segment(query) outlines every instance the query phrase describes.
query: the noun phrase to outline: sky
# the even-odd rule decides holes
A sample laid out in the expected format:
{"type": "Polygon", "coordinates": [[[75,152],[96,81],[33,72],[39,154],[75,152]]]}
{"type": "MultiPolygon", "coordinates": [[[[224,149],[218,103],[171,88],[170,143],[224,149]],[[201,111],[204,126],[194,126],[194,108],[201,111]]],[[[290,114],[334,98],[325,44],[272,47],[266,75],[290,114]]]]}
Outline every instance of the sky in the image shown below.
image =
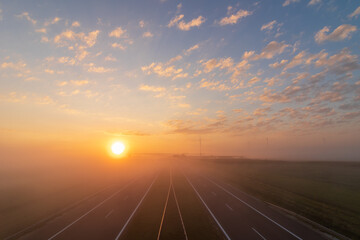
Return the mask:
{"type": "Polygon", "coordinates": [[[200,137],[202,141],[201,152],[206,155],[233,155],[271,159],[326,160],[359,160],[360,152],[360,43],[359,39],[360,1],[350,0],[202,1],[149,0],[145,1],[68,1],[13,0],[0,2],[0,151],[6,159],[30,158],[37,159],[60,159],[66,156],[106,156],[106,145],[115,139],[123,141],[131,153],[147,153],[200,154],[200,137]]]}

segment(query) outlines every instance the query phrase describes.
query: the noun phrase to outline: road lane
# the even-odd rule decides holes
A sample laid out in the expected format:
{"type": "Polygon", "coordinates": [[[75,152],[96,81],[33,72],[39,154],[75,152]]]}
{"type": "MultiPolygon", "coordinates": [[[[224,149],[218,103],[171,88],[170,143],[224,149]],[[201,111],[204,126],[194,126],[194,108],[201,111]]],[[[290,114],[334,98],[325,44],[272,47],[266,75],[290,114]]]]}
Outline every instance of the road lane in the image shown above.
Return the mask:
{"type": "Polygon", "coordinates": [[[100,196],[95,199],[87,201],[77,208],[70,211],[45,224],[45,225],[21,237],[20,239],[98,239],[114,239],[139,201],[149,185],[149,181],[153,179],[154,175],[146,176],[130,183],[109,193],[104,196],[100,196]],[[107,215],[112,209],[113,212],[107,216],[107,215]]]}
{"type": "Polygon", "coordinates": [[[188,174],[191,182],[209,208],[231,239],[259,239],[259,234],[254,231],[253,229],[260,231],[262,236],[267,239],[323,239],[321,235],[311,229],[296,221],[287,217],[268,207],[266,204],[247,196],[246,201],[242,200],[241,196],[234,194],[222,185],[220,185],[213,180],[193,174],[188,174]],[[234,210],[230,212],[229,206],[234,210]],[[213,194],[214,191],[216,195],[213,194]]]}

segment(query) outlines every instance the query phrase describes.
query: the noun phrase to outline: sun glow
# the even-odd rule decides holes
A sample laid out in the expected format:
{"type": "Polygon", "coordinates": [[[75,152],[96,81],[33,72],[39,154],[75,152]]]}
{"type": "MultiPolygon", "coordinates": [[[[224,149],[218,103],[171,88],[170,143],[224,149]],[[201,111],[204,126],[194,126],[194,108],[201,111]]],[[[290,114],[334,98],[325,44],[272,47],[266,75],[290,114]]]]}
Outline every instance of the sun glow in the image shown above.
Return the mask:
{"type": "Polygon", "coordinates": [[[118,155],[122,154],[123,153],[125,149],[125,145],[121,142],[114,142],[111,146],[111,150],[113,154],[118,155]]]}

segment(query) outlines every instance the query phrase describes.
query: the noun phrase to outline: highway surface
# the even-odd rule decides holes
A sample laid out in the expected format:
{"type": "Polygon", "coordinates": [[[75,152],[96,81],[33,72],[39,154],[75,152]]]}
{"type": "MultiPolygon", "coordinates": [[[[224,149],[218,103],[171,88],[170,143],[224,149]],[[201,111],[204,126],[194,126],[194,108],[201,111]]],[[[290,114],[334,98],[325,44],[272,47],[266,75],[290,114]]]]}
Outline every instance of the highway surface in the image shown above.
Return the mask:
{"type": "Polygon", "coordinates": [[[169,239],[265,239],[273,240],[282,239],[325,239],[319,233],[300,222],[283,214],[257,199],[242,192],[228,184],[205,174],[198,174],[187,169],[168,168],[139,178],[129,180],[119,185],[115,185],[89,197],[70,209],[40,224],[33,226],[25,231],[21,231],[6,239],[47,239],[51,240],[70,239],[169,239]],[[200,211],[208,217],[200,219],[193,209],[200,211]],[[197,227],[196,231],[207,231],[202,235],[195,235],[191,228],[197,227]],[[195,212],[193,219],[184,216],[191,211],[195,212]],[[191,194],[185,197],[180,185],[189,190],[186,194],[191,194]],[[196,199],[198,205],[187,203],[191,198],[196,199]],[[209,226],[217,231],[212,232],[200,226],[209,226]],[[140,226],[139,221],[146,225],[140,226]]]}
{"type": "Polygon", "coordinates": [[[271,208],[266,204],[236,189],[230,185],[211,179],[205,176],[197,176],[193,175],[187,178],[190,184],[222,231],[227,239],[324,239],[321,235],[303,224],[282,214],[271,208]]]}

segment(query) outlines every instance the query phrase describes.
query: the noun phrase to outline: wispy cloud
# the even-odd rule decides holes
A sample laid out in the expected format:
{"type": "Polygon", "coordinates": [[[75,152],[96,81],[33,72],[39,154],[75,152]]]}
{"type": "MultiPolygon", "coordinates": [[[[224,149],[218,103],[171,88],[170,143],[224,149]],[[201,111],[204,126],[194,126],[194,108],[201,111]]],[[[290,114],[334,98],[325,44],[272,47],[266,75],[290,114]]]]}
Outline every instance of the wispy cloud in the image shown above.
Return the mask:
{"type": "Polygon", "coordinates": [[[284,7],[290,5],[292,3],[300,2],[300,0],[285,0],[285,2],[281,5],[284,7]]]}
{"type": "Polygon", "coordinates": [[[353,12],[347,16],[350,18],[357,18],[360,14],[360,6],[358,7],[353,11],[355,12],[353,12]]]}
{"type": "Polygon", "coordinates": [[[252,12],[245,10],[240,9],[234,14],[230,14],[232,15],[223,18],[219,21],[219,25],[223,26],[226,25],[231,25],[235,24],[240,20],[248,16],[252,15],[252,12]]]}
{"type": "Polygon", "coordinates": [[[315,4],[319,4],[323,1],[321,0],[310,0],[308,4],[308,6],[317,5],[315,4]]]}
{"type": "Polygon", "coordinates": [[[34,25],[38,22],[34,19],[32,18],[31,18],[28,12],[23,12],[22,14],[18,15],[15,16],[19,18],[24,18],[28,21],[34,25]]]}
{"type": "Polygon", "coordinates": [[[330,30],[330,28],[326,26],[316,33],[315,37],[315,41],[318,43],[322,43],[326,41],[340,41],[351,38],[351,34],[356,31],[357,31],[357,27],[353,25],[345,24],[343,24],[336,28],[332,33],[328,34],[328,33],[330,30]]]}
{"type": "Polygon", "coordinates": [[[203,16],[199,16],[196,18],[195,18],[188,22],[186,22],[183,20],[184,16],[183,14],[176,16],[172,19],[170,21],[167,26],[170,28],[170,27],[177,26],[178,29],[185,31],[189,31],[191,28],[196,27],[200,27],[206,20],[203,16]]]}
{"type": "Polygon", "coordinates": [[[254,55],[250,57],[251,60],[268,59],[272,59],[273,57],[282,53],[283,53],[286,48],[290,47],[290,45],[289,45],[284,42],[271,41],[266,47],[262,49],[261,53],[254,55]]]}
{"type": "Polygon", "coordinates": [[[266,30],[272,30],[277,22],[278,21],[274,20],[266,24],[262,25],[261,29],[260,29],[261,31],[266,30]]]}

